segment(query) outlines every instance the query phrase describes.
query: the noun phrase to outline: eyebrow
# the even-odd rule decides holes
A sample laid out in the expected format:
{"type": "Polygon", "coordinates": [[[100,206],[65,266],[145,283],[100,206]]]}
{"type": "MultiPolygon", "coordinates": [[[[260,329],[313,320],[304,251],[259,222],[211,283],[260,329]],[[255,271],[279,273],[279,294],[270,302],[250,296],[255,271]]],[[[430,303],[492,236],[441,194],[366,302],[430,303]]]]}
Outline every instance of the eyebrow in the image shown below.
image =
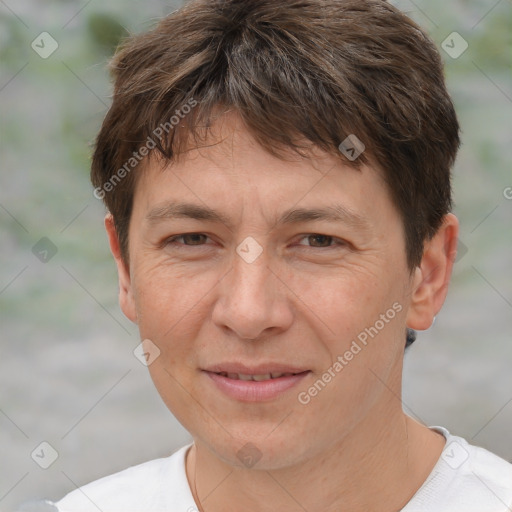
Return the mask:
{"type": "Polygon", "coordinates": [[[346,207],[341,205],[334,205],[321,208],[315,208],[309,209],[301,208],[289,210],[282,215],[276,224],[290,224],[320,220],[342,223],[349,225],[358,229],[365,230],[370,228],[369,223],[365,218],[346,207]]]}
{"type": "Polygon", "coordinates": [[[230,221],[228,217],[210,208],[190,203],[173,202],[169,202],[157,206],[150,211],[146,216],[146,220],[153,224],[163,221],[178,218],[188,218],[198,220],[203,220],[225,224],[230,227],[230,221]]]}
{"type": "MultiPolygon", "coordinates": [[[[274,226],[279,225],[286,225],[302,223],[320,220],[343,223],[361,230],[368,230],[370,226],[368,221],[360,215],[346,207],[341,205],[334,205],[321,208],[300,208],[290,209],[284,212],[275,223],[274,226]]],[[[233,229],[232,223],[227,216],[219,212],[208,207],[191,203],[177,202],[172,201],[154,207],[146,216],[146,220],[151,224],[156,224],[168,220],[183,218],[198,220],[202,220],[226,225],[229,229],[233,229]]]]}

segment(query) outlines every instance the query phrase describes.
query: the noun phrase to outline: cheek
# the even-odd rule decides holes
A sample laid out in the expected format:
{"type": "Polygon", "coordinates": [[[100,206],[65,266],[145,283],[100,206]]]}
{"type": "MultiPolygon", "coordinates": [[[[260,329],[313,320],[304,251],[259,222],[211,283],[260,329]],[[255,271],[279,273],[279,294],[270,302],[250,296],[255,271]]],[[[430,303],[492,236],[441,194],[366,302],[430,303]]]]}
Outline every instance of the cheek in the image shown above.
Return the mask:
{"type": "MultiPolygon", "coordinates": [[[[387,382],[403,352],[405,341],[405,309],[401,276],[398,271],[376,264],[340,269],[336,279],[309,279],[303,276],[302,285],[316,315],[310,314],[311,321],[316,324],[315,332],[328,354],[328,359],[323,358],[316,378],[330,378],[334,373],[329,389],[316,404],[318,414],[337,415],[330,408],[333,400],[340,404],[338,411],[343,411],[342,415],[349,415],[343,420],[357,421],[346,411],[351,411],[353,403],[360,403],[362,410],[370,406],[382,390],[382,381],[387,382]]],[[[335,421],[342,421],[339,416],[335,421]]]]}
{"type": "Polygon", "coordinates": [[[199,332],[205,322],[207,293],[214,285],[215,281],[199,274],[194,278],[179,271],[178,267],[152,265],[146,264],[136,270],[134,282],[134,296],[139,318],[139,327],[141,339],[149,339],[159,348],[159,356],[147,367],[155,386],[164,402],[168,407],[185,426],[190,428],[188,413],[190,409],[190,396],[188,390],[194,390],[197,348],[195,342],[200,337],[199,332]]]}
{"type": "Polygon", "coordinates": [[[149,338],[159,345],[162,350],[167,350],[168,345],[172,345],[173,340],[183,339],[184,329],[197,328],[200,324],[196,319],[206,292],[212,285],[211,280],[200,275],[192,279],[190,275],[186,275],[176,266],[152,266],[147,264],[137,269],[134,276],[134,298],[138,316],[140,333],[142,338],[149,338]]]}
{"type": "Polygon", "coordinates": [[[323,365],[319,370],[309,388],[302,389],[301,400],[311,400],[307,406],[311,417],[325,417],[324,423],[343,425],[348,429],[355,425],[377,401],[388,385],[394,388],[395,370],[402,355],[405,342],[405,308],[398,275],[377,278],[372,272],[349,273],[326,283],[322,291],[311,292],[311,301],[322,320],[329,328],[323,340],[331,360],[323,360],[323,365]],[[324,387],[320,380],[329,383],[324,387]]]}
{"type": "Polygon", "coordinates": [[[342,349],[346,342],[354,337],[365,328],[374,324],[382,313],[386,312],[400,297],[398,284],[398,275],[394,276],[387,272],[376,261],[363,266],[353,264],[315,274],[304,272],[289,275],[290,288],[294,290],[301,290],[297,294],[303,306],[303,310],[316,325],[325,327],[321,332],[325,332],[332,340],[333,348],[342,349]]]}

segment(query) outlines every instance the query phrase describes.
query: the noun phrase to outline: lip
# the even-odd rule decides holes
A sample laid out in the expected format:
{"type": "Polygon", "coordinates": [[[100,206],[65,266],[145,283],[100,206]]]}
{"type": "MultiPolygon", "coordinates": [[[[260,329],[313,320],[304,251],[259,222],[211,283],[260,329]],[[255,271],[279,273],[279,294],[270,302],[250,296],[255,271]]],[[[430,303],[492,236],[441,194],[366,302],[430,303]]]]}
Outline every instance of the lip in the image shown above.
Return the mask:
{"type": "Polygon", "coordinates": [[[203,371],[213,382],[216,388],[229,397],[235,400],[243,402],[264,402],[274,400],[286,392],[298,385],[300,381],[310,373],[310,370],[305,370],[283,365],[270,364],[250,367],[238,364],[224,364],[215,366],[203,371]],[[263,375],[269,373],[293,373],[293,375],[284,376],[272,379],[260,381],[250,381],[234,379],[218,374],[222,372],[252,375],[263,375]]]}
{"type": "Polygon", "coordinates": [[[298,366],[292,366],[288,364],[269,362],[250,366],[242,363],[230,362],[224,362],[203,368],[204,371],[215,373],[220,373],[224,372],[229,373],[242,373],[246,375],[262,375],[266,373],[300,373],[308,371],[310,368],[302,368],[298,366]]]}

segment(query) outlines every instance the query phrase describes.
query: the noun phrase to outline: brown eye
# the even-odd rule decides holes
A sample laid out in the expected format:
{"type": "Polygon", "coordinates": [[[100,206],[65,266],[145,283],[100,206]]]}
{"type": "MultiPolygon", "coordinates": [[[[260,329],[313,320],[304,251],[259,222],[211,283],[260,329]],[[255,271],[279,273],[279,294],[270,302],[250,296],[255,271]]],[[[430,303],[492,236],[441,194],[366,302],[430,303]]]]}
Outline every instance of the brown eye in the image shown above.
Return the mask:
{"type": "Polygon", "coordinates": [[[171,238],[167,240],[166,244],[172,245],[177,243],[181,245],[192,246],[203,245],[202,241],[205,242],[208,237],[204,234],[200,233],[188,233],[186,234],[178,235],[171,238]]]}
{"type": "Polygon", "coordinates": [[[299,245],[315,248],[326,248],[333,247],[336,245],[340,245],[340,241],[338,241],[338,244],[332,243],[338,240],[331,236],[320,234],[311,234],[303,236],[299,245]],[[307,240],[309,243],[302,243],[303,240],[307,240]]]}
{"type": "Polygon", "coordinates": [[[307,237],[310,242],[311,245],[315,247],[326,247],[330,246],[332,241],[333,241],[333,237],[325,235],[317,234],[313,234],[315,235],[310,235],[307,237]]]}
{"type": "Polygon", "coordinates": [[[206,235],[197,233],[193,233],[191,234],[186,234],[182,236],[183,240],[184,240],[186,245],[201,245],[201,241],[203,241],[204,242],[207,237],[206,235]],[[188,240],[189,243],[185,242],[188,240]]]}

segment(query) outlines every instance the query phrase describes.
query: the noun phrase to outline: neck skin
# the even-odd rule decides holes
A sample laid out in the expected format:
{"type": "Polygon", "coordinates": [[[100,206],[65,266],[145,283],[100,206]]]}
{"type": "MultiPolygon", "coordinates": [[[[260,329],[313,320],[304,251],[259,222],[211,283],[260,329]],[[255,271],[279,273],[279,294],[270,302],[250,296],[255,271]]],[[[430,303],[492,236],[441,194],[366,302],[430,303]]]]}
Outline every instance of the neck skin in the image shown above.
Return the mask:
{"type": "Polygon", "coordinates": [[[400,400],[390,391],[385,391],[383,397],[357,426],[325,453],[296,465],[272,471],[234,468],[219,460],[208,447],[197,441],[189,451],[186,463],[187,476],[195,500],[200,512],[233,512],[241,510],[250,510],[254,512],[273,512],[280,509],[289,512],[366,512],[373,509],[382,512],[396,512],[402,509],[426,480],[439,458],[446,441],[442,435],[425,427],[403,413],[400,400]]]}

